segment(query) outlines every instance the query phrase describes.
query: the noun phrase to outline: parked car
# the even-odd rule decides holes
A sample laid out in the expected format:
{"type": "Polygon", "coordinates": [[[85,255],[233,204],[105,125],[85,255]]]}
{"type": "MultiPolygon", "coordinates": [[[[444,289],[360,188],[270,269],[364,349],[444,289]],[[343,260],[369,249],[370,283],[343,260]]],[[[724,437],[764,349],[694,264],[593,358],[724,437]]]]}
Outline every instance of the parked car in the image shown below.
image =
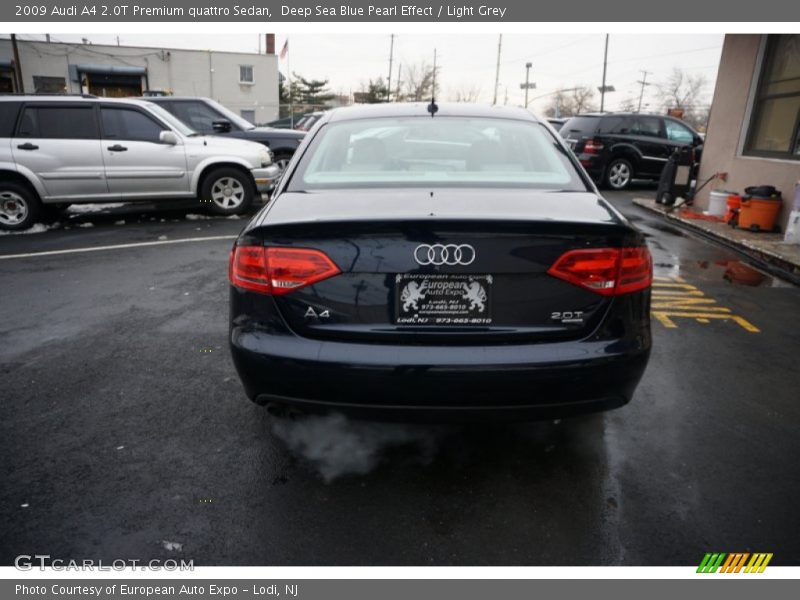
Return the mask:
{"type": "Polygon", "coordinates": [[[436,111],[424,103],[348,107],[327,113],[277,187],[269,208],[258,213],[239,235],[230,256],[230,350],[249,399],[278,411],[342,411],[373,417],[477,418],[540,419],[611,409],[629,402],[647,363],[651,345],[649,306],[653,264],[643,234],[601,197],[561,138],[529,112],[519,108],[441,104],[436,111]],[[401,127],[405,134],[387,135],[401,127]]]}
{"type": "Polygon", "coordinates": [[[691,146],[695,148],[698,161],[703,141],[700,135],[690,127],[678,119],[659,115],[632,113],[582,114],[571,118],[561,128],[560,133],[577,156],[580,162],[595,181],[616,190],[626,189],[634,179],[658,179],[668,159],[677,147],[691,146]]]}
{"type": "Polygon", "coordinates": [[[311,113],[303,113],[301,114],[296,114],[293,119],[290,115],[290,117],[286,117],[279,119],[274,120],[267,123],[267,127],[277,128],[284,129],[293,129],[295,124],[299,123],[303,118],[307,117],[311,113]]]}
{"type": "Polygon", "coordinates": [[[318,111],[309,113],[295,123],[295,130],[307,132],[320,120],[325,113],[324,111],[318,111]]]}
{"type": "Polygon", "coordinates": [[[553,117],[551,118],[547,118],[548,123],[557,131],[559,131],[561,127],[565,124],[568,119],[564,118],[557,118],[553,117]]]}
{"type": "Polygon", "coordinates": [[[260,143],[268,147],[273,154],[275,164],[283,171],[305,135],[303,132],[269,127],[257,127],[248,121],[210,98],[165,96],[147,99],[170,112],[196,131],[209,135],[224,135],[260,143]]]}
{"type": "Polygon", "coordinates": [[[251,205],[256,191],[266,191],[279,176],[278,169],[271,162],[269,152],[262,145],[242,140],[202,136],[160,107],[148,101],[130,99],[120,100],[81,96],[0,96],[0,229],[25,229],[34,224],[45,206],[79,203],[148,200],[174,198],[197,198],[218,215],[241,213],[251,205]]]}

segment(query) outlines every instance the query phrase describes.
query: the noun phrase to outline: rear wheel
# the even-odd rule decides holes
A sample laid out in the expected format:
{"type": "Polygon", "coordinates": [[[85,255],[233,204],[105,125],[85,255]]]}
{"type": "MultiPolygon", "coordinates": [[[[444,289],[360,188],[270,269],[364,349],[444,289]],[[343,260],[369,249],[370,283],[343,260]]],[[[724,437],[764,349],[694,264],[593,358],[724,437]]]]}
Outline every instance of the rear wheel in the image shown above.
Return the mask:
{"type": "Polygon", "coordinates": [[[29,228],[38,220],[41,210],[41,204],[35,193],[27,186],[19,182],[11,181],[0,183],[0,229],[9,230],[24,230],[29,228]]]}
{"type": "Polygon", "coordinates": [[[234,168],[223,167],[214,170],[205,177],[201,190],[201,201],[208,206],[212,212],[223,215],[240,214],[246,211],[252,204],[254,197],[254,187],[249,177],[242,172],[234,168]]]}
{"type": "Polygon", "coordinates": [[[607,186],[615,190],[623,190],[628,188],[633,178],[634,172],[632,164],[626,159],[618,158],[613,160],[607,165],[605,176],[605,182],[607,186]]]}

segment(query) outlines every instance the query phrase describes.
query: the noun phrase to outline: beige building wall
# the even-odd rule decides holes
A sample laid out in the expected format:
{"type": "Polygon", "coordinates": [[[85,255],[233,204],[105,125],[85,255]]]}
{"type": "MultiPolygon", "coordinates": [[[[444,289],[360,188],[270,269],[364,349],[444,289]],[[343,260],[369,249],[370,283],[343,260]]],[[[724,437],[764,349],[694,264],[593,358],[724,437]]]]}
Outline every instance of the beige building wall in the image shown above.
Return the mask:
{"type": "MultiPolygon", "coordinates": [[[[251,53],[217,52],[163,48],[30,42],[19,40],[18,44],[25,91],[34,91],[33,76],[65,77],[69,93],[81,93],[80,82],[72,81],[69,72],[69,65],[93,65],[133,67],[147,68],[149,90],[171,91],[174,95],[211,97],[238,114],[243,110],[255,110],[256,122],[263,123],[278,118],[278,58],[274,55],[251,53]],[[252,65],[254,82],[250,84],[239,83],[239,65],[252,65]]],[[[0,60],[12,60],[13,54],[10,40],[0,38],[0,60]]]]}
{"type": "MultiPolygon", "coordinates": [[[[743,156],[742,150],[750,119],[750,112],[758,81],[762,48],[766,36],[758,35],[728,35],[725,38],[698,180],[702,182],[715,173],[728,172],[728,182],[714,182],[714,187],[743,193],[745,187],[757,185],[772,185],[783,192],[784,203],[778,223],[785,228],[794,198],[795,186],[800,179],[800,161],[743,156]]],[[[697,194],[696,204],[698,208],[707,208],[712,187],[711,183],[697,194]]]]}

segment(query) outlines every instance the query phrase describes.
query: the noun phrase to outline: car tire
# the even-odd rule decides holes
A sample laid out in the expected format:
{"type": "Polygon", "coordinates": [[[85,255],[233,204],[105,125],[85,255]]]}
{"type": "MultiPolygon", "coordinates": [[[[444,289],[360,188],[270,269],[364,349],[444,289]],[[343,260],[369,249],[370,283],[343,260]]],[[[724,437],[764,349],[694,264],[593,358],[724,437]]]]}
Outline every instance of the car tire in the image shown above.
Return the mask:
{"type": "Polygon", "coordinates": [[[633,166],[628,160],[621,158],[615,158],[609,162],[605,171],[604,182],[607,187],[614,190],[624,190],[629,187],[634,177],[634,171],[633,166]]]}
{"type": "Polygon", "coordinates": [[[288,152],[280,152],[275,155],[274,159],[274,163],[280,170],[281,174],[283,173],[288,165],[292,158],[293,154],[288,152]]]}
{"type": "Polygon", "coordinates": [[[241,214],[248,210],[253,202],[255,194],[254,185],[250,178],[243,172],[237,169],[228,167],[222,167],[213,170],[205,176],[201,188],[200,199],[204,207],[208,208],[212,213],[223,215],[241,214]]]}
{"type": "Polygon", "coordinates": [[[39,219],[42,209],[41,203],[35,192],[26,184],[14,181],[0,182],[0,229],[16,231],[28,229],[39,219]]]}

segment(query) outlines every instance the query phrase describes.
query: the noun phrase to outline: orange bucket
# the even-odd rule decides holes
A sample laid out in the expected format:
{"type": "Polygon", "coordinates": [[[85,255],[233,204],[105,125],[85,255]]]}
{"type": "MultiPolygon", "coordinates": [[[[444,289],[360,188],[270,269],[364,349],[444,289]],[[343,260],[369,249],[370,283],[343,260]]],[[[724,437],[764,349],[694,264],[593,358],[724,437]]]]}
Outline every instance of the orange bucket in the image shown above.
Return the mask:
{"type": "Polygon", "coordinates": [[[731,222],[736,216],[741,206],[741,202],[742,198],[737,194],[730,194],[727,198],[727,211],[724,217],[725,222],[731,222]]]}
{"type": "Polygon", "coordinates": [[[761,199],[753,197],[746,197],[741,200],[741,206],[738,219],[738,227],[741,229],[749,229],[753,231],[772,231],[781,208],[782,204],[779,198],[773,199],[761,199]]]}

